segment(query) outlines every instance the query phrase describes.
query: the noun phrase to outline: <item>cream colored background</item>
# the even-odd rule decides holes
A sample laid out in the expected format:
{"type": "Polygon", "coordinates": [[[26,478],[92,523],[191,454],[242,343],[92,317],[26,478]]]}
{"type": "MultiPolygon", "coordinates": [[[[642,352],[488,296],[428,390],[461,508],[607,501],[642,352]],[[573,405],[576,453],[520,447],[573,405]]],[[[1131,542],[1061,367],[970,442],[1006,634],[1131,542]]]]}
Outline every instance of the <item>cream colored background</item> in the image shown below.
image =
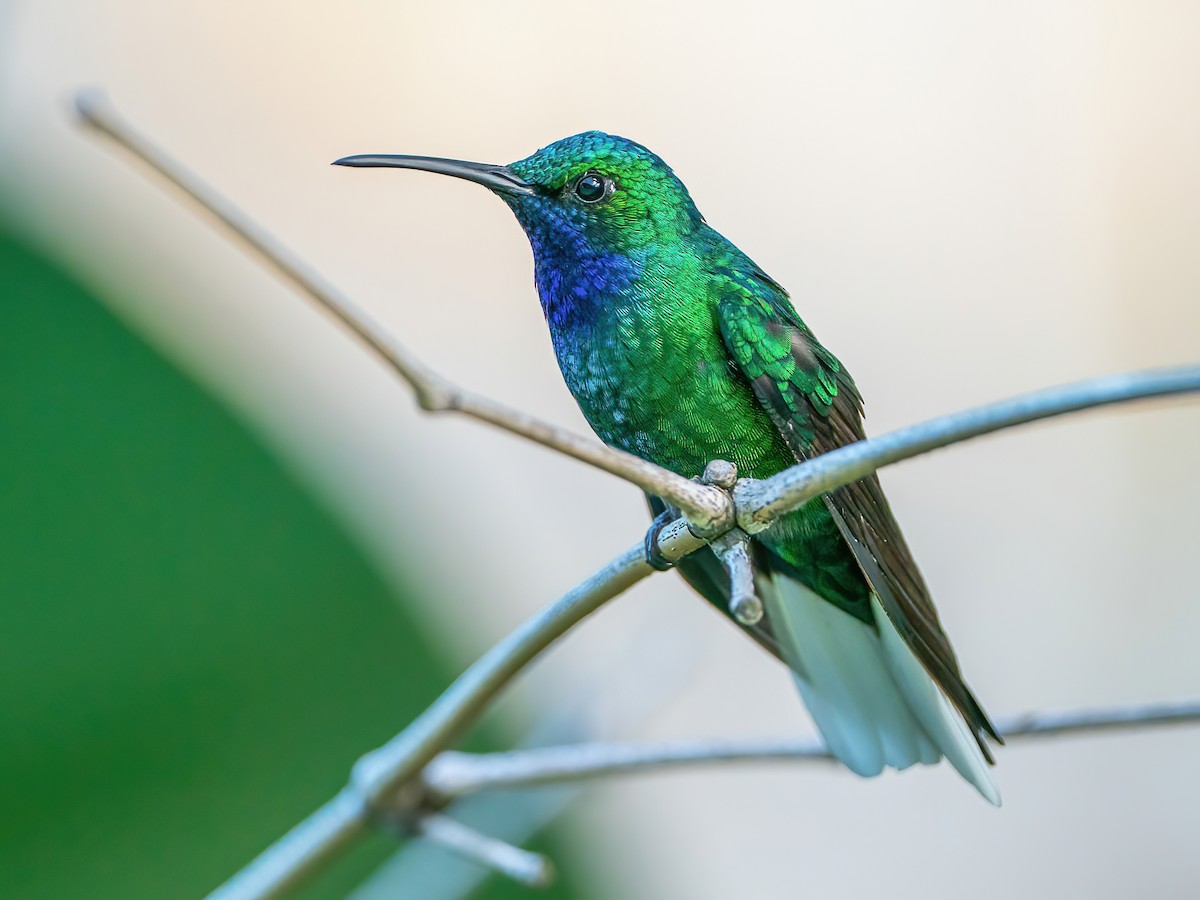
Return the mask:
{"type": "MultiPolygon", "coordinates": [[[[30,233],[108,291],[115,309],[233,403],[332,505],[388,571],[420,557],[443,588],[430,616],[465,663],[531,610],[640,536],[646,522],[635,490],[472,424],[432,421],[412,412],[406,394],[350,341],[137,168],[70,128],[66,109],[76,86],[102,84],[122,110],[441,368],[471,385],[575,428],[584,426],[557,374],[531,284],[529,249],[507,210],[477,187],[410,173],[331,170],[329,160],[353,152],[416,152],[506,162],[566,134],[595,126],[643,140],[677,168],[708,218],[790,289],[801,313],[858,377],[873,432],[1064,379],[1200,358],[1200,6],[1193,3],[471,3],[101,2],[18,0],[0,11],[0,189],[30,233]]],[[[594,897],[1195,897],[1199,891],[1200,732],[1064,740],[1001,751],[997,774],[1007,805],[997,813],[943,768],[863,781],[825,769],[714,770],[602,784],[575,807],[572,832],[594,875],[594,897]]],[[[1200,412],[1180,403],[1085,416],[960,447],[889,470],[883,477],[975,687],[993,713],[1200,694],[1198,555],[1200,412]]],[[[528,706],[562,673],[691,667],[684,689],[642,736],[790,734],[810,728],[782,670],[667,576],[644,584],[571,639],[521,689],[528,706]],[[625,651],[649,634],[661,662],[625,651]]]]}

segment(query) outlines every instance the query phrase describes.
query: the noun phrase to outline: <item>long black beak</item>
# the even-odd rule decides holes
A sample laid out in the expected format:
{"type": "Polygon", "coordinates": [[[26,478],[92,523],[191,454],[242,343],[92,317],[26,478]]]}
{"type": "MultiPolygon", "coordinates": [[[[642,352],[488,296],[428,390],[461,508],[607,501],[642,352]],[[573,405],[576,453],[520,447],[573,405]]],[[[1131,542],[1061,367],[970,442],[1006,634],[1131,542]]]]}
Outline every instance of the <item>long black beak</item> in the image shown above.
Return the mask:
{"type": "Polygon", "coordinates": [[[353,167],[391,167],[421,170],[460,178],[477,183],[496,191],[512,194],[536,194],[534,186],[525,181],[504,166],[458,160],[421,156],[384,154],[380,155],[355,155],[336,160],[333,165],[353,167]]]}

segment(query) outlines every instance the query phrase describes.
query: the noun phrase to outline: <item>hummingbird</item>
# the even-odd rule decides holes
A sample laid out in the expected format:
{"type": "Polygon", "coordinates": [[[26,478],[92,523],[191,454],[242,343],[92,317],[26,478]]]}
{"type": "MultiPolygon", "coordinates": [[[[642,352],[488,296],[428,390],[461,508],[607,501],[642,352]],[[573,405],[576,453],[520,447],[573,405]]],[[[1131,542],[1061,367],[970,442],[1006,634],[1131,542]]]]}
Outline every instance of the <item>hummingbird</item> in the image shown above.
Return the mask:
{"type": "MultiPolygon", "coordinates": [[[[511,208],[533,248],[535,283],[561,373],[585,418],[602,441],[687,477],[698,477],[712,459],[731,460],[742,477],[765,478],[830,450],[864,439],[862,398],[845,366],[821,344],[793,307],[786,289],[704,219],[683,183],[659,156],[632,140],[595,130],[561,139],[510,165],[396,154],[346,156],[335,165],[416,169],[464,179],[486,187],[511,208]]],[[[1001,798],[987,768],[994,763],[987,740],[1002,740],[965,681],[927,589],[875,474],[807,502],[752,538],[755,585],[765,613],[756,624],[739,626],[789,667],[803,699],[831,754],[861,777],[945,759],[989,801],[998,806],[1001,798]]],[[[727,616],[730,587],[716,554],[706,547],[677,564],[685,580],[727,616]]],[[[650,497],[652,511],[664,513],[667,504],[650,497]]]]}

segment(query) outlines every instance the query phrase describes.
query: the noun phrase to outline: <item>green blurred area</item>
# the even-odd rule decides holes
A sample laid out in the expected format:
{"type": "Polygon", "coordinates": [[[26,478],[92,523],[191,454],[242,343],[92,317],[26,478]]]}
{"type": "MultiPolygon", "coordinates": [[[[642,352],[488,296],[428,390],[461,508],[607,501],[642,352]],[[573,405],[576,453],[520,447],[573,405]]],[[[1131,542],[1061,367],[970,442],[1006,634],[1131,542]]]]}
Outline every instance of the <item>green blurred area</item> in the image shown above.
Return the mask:
{"type": "MultiPolygon", "coordinates": [[[[355,757],[384,740],[426,705],[454,674],[407,610],[415,595],[396,597],[334,522],[241,424],[60,272],[0,233],[0,895],[23,898],[200,896],[340,788],[355,757]]],[[[376,837],[309,895],[338,896],[381,859],[393,844],[376,837]]],[[[498,897],[527,892],[493,879],[485,893],[498,897]]]]}

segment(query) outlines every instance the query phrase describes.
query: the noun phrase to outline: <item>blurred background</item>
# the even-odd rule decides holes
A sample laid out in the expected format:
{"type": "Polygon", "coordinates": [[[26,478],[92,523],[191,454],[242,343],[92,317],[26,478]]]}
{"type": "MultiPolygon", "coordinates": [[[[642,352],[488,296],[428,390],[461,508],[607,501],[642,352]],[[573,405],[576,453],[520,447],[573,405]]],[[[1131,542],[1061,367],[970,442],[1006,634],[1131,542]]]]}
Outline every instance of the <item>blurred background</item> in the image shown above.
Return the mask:
{"type": "MultiPolygon", "coordinates": [[[[395,733],[463,667],[536,608],[639,538],[647,524],[636,490],[479,425],[421,417],[404,389],[359,347],[152,176],[73,126],[69,98],[79,86],[100,86],[141,130],[247,211],[443,373],[579,431],[586,428],[560,380],[535,298],[528,245],[506,208],[475,186],[411,173],[334,170],[327,163],[351,152],[412,152],[506,163],[566,134],[596,127],[642,140],[676,168],[707,217],[790,290],[801,315],[856,374],[873,433],[1055,382],[1200,358],[1200,5],[1179,2],[849,3],[341,3],[0,0],[0,893],[10,897],[193,897],[211,888],[339,788],[356,756],[395,733]]],[[[823,767],[726,768],[599,783],[578,795],[541,841],[563,872],[557,895],[593,898],[858,897],[1195,897],[1200,886],[1193,836],[1200,832],[1200,729],[1018,744],[998,754],[1004,809],[992,810],[943,766],[866,781],[823,767]]],[[[882,476],[976,691],[993,714],[1200,695],[1200,605],[1195,584],[1200,410],[1179,401],[1085,415],[983,440],[889,469],[882,476]]],[[[784,671],[670,576],[653,577],[570,637],[512,691],[472,745],[510,746],[572,707],[597,737],[804,735],[812,728],[784,671]]],[[[309,891],[341,897],[391,850],[377,838],[309,891]]],[[[526,893],[492,880],[488,897],[526,893]]]]}

